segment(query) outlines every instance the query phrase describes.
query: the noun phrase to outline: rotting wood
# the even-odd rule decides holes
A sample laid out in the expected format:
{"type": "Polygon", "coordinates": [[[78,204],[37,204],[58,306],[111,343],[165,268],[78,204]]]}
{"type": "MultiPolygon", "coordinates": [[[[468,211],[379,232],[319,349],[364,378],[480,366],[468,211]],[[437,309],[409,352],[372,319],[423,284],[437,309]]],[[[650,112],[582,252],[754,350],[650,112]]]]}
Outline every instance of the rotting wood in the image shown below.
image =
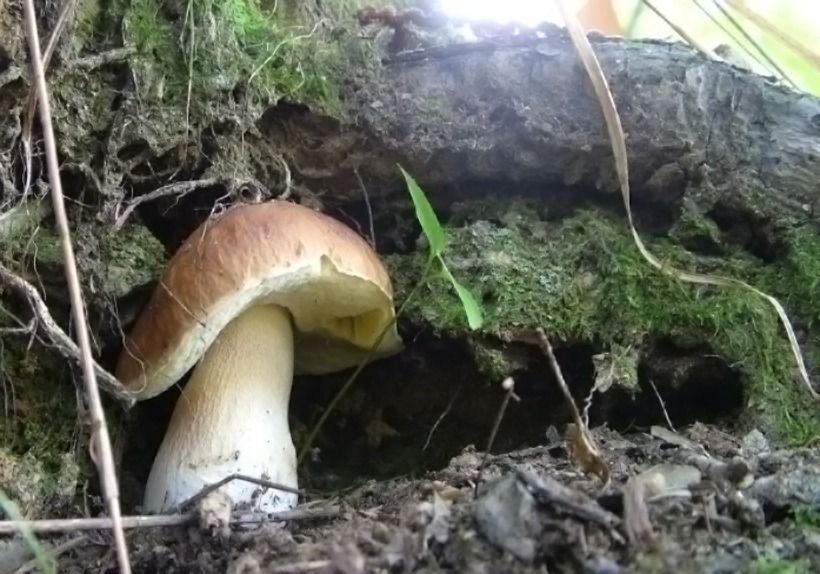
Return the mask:
{"type": "MultiPolygon", "coordinates": [[[[351,94],[357,114],[355,127],[339,126],[298,107],[273,108],[259,123],[266,137],[290,149],[295,180],[312,187],[334,189],[334,194],[356,194],[355,167],[366,181],[396,181],[396,162],[400,162],[428,188],[455,182],[536,183],[597,188],[610,193],[618,191],[603,119],[592,90],[565,34],[553,34],[546,38],[451,46],[401,54],[385,62],[379,81],[355,85],[351,94]],[[310,127],[321,136],[321,147],[312,141],[295,142],[282,139],[295,126],[310,127]]],[[[718,189],[740,193],[748,187],[767,189],[782,206],[799,213],[815,202],[820,194],[820,99],[776,85],[765,77],[706,58],[684,44],[597,38],[592,43],[608,78],[627,136],[635,201],[670,202],[680,198],[689,183],[707,179],[718,189]]]]}

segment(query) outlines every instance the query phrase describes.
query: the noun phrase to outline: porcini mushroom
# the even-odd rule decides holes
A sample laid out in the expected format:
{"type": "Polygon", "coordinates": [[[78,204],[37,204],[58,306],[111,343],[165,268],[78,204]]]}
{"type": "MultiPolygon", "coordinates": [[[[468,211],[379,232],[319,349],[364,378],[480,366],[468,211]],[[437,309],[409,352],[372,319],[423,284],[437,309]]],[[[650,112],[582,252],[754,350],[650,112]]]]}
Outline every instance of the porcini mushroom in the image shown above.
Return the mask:
{"type": "MultiPolygon", "coordinates": [[[[383,357],[401,351],[402,343],[396,329],[390,277],[377,254],[361,237],[335,219],[296,204],[276,200],[267,203],[237,206],[202,224],[183,244],[167,265],[150,300],[127,337],[116,368],[116,375],[141,401],[160,394],[194,368],[178,400],[147,481],[143,506],[147,512],[162,512],[185,502],[206,486],[236,473],[297,487],[296,457],[288,422],[288,410],[293,374],[325,374],[360,364],[386,328],[386,332],[371,358],[383,357]]],[[[289,508],[296,504],[296,495],[275,489],[259,494],[260,486],[235,479],[221,488],[236,504],[253,502],[254,507],[269,513],[289,508]]]]}

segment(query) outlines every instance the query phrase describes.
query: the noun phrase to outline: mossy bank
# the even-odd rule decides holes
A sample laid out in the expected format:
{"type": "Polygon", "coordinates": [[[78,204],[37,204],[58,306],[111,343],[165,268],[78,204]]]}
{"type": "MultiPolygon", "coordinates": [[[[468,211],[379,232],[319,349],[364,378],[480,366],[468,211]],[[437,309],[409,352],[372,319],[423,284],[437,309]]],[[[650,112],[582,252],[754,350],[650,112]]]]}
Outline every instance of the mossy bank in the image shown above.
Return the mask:
{"type": "MultiPolygon", "coordinates": [[[[346,67],[376,63],[374,55],[367,52],[367,45],[330,21],[311,3],[286,3],[251,0],[230,0],[223,2],[208,0],[175,1],[138,0],[113,2],[106,9],[95,13],[88,26],[88,41],[98,45],[106,41],[98,31],[121,29],[123,45],[132,50],[128,60],[138,82],[135,88],[146,109],[161,114],[175,113],[181,121],[176,128],[194,128],[229,119],[256,120],[264,109],[282,100],[297,102],[315,107],[317,111],[343,117],[346,111],[339,97],[338,80],[346,67]]],[[[331,2],[324,10],[330,10],[333,16],[350,20],[357,6],[355,2],[331,2]]]]}
{"type": "MultiPolygon", "coordinates": [[[[4,415],[0,438],[0,488],[28,518],[46,514],[77,514],[84,503],[80,495],[96,492],[95,472],[87,455],[88,423],[79,367],[51,345],[42,329],[31,330],[39,324],[22,297],[11,289],[0,287],[0,360],[0,378],[4,415]]],[[[72,226],[76,253],[83,284],[94,351],[97,358],[109,342],[119,340],[127,308],[122,303],[135,289],[154,281],[167,257],[160,243],[142,226],[129,224],[118,231],[98,222],[74,222],[72,226]]],[[[57,236],[46,223],[48,211],[30,210],[17,218],[14,226],[7,225],[1,237],[0,262],[38,289],[55,321],[68,333],[71,329],[61,252],[57,236]]],[[[115,439],[121,432],[122,409],[109,409],[110,428],[115,439]]]]}
{"type": "MultiPolygon", "coordinates": [[[[595,208],[581,209],[565,219],[549,221],[541,216],[538,201],[503,199],[488,202],[483,220],[473,204],[461,206],[470,218],[459,217],[459,206],[455,206],[447,228],[448,242],[445,258],[451,271],[481,301],[486,317],[485,325],[476,333],[470,333],[459,301],[446,280],[430,280],[407,306],[407,317],[418,320],[451,337],[488,338],[506,342],[524,339],[537,328],[543,328],[554,344],[588,343],[625,360],[662,340],[681,348],[700,349],[703,354],[716,354],[741,375],[745,385],[744,428],[758,427],[779,443],[803,446],[820,436],[820,412],[798,378],[795,361],[774,309],[761,297],[741,288],[723,288],[688,284],[663,274],[645,262],[633,241],[625,219],[595,208]]],[[[723,240],[714,222],[690,208],[666,236],[643,236],[651,253],[679,269],[727,275],[744,280],[778,298],[787,308],[796,327],[802,334],[801,347],[810,365],[816,365],[820,355],[817,319],[820,315],[820,262],[820,239],[812,228],[793,228],[783,235],[782,256],[767,264],[740,247],[723,240]],[[681,238],[690,244],[695,237],[713,246],[709,255],[684,249],[681,238]]],[[[400,291],[407,294],[421,275],[427,258],[423,248],[417,253],[390,258],[400,291]]],[[[490,378],[504,376],[503,352],[486,353],[483,345],[477,345],[476,360],[490,378]]]]}

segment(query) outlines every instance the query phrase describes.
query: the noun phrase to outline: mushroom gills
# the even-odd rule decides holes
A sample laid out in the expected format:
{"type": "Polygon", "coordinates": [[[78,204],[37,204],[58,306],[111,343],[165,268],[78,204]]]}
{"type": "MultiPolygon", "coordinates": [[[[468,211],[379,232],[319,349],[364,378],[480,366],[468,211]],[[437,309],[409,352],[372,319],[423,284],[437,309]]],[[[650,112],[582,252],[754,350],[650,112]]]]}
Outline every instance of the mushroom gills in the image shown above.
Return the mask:
{"type": "MultiPolygon", "coordinates": [[[[143,505],[146,512],[162,512],[178,506],[197,494],[205,487],[234,474],[242,474],[297,488],[296,456],[288,422],[288,410],[293,377],[294,345],[291,315],[286,308],[269,304],[250,307],[235,318],[223,329],[195,367],[177,403],[147,481],[143,505]]],[[[269,489],[241,480],[233,480],[219,489],[230,496],[235,505],[246,503],[263,512],[276,512],[292,508],[297,503],[297,495],[279,490],[269,489]]]]}

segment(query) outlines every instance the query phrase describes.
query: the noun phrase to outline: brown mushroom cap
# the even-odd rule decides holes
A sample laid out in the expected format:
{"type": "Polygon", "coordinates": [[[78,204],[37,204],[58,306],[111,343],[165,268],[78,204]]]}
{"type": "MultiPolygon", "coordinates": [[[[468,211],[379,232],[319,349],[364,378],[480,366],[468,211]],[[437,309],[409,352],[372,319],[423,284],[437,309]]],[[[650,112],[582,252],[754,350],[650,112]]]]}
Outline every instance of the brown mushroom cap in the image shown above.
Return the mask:
{"type": "MultiPolygon", "coordinates": [[[[287,308],[292,315],[295,345],[294,372],[305,374],[324,374],[360,364],[381,333],[395,318],[392,286],[386,269],[374,250],[354,231],[332,218],[299,205],[277,200],[266,203],[233,207],[219,217],[206,221],[186,240],[168,264],[146,308],[142,312],[125,343],[116,368],[116,376],[140,399],[152,398],[180,379],[199,359],[226,325],[241,312],[255,305],[274,304],[287,308]]],[[[403,345],[393,322],[372,358],[377,358],[401,351],[403,345]]]]}

